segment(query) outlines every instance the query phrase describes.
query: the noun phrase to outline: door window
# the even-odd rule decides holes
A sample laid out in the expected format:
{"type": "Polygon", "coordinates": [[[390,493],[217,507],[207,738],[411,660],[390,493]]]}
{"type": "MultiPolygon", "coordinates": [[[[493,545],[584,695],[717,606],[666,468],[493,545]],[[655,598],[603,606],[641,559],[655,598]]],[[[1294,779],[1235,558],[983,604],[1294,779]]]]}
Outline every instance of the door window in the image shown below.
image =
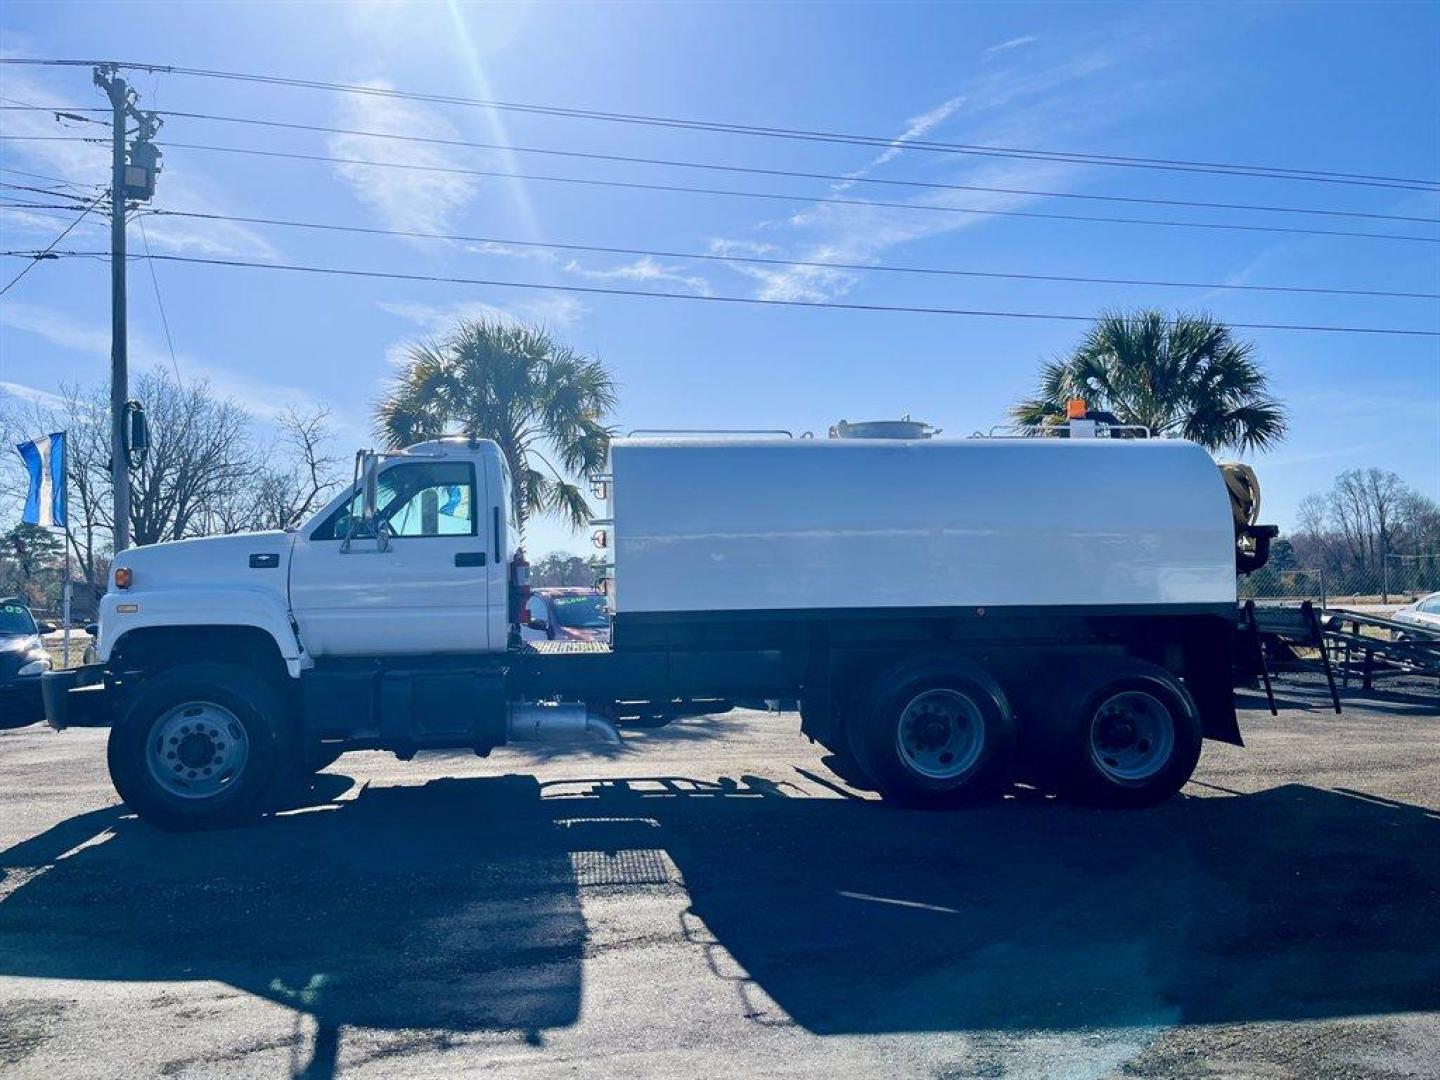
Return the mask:
{"type": "MultiPolygon", "coordinates": [[[[476,536],[476,503],[474,471],[469,462],[417,462],[396,465],[382,472],[377,481],[377,516],[389,524],[392,534],[397,537],[476,536]]],[[[350,533],[350,512],[359,512],[359,495],[341,507],[311,535],[313,540],[340,540],[350,533]]],[[[370,531],[362,526],[356,529],[355,537],[371,537],[370,531]]]]}
{"type": "Polygon", "coordinates": [[[382,517],[388,521],[396,537],[475,535],[475,504],[473,479],[469,464],[399,465],[381,475],[378,503],[382,517]]]}

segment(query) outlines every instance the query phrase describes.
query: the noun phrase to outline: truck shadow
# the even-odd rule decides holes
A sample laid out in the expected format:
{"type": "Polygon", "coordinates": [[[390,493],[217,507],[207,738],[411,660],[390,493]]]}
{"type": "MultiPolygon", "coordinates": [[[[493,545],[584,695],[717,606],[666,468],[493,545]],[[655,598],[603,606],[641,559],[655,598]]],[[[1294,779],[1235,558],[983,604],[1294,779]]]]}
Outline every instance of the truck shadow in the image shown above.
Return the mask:
{"type": "Polygon", "coordinates": [[[527,777],[504,776],[375,789],[231,832],[169,836],[106,811],[85,821],[109,837],[60,858],[82,831],[74,818],[52,845],[42,835],[0,855],[0,868],[41,868],[0,902],[0,975],[106,980],[217,980],[315,1016],[322,1033],[307,1075],[323,1075],[334,1063],[338,1027],[517,1031],[532,1039],[579,1019],[586,936],[581,903],[589,888],[684,888],[676,945],[709,962],[713,977],[733,984],[737,1013],[760,1023],[796,1023],[818,1034],[1102,1027],[1335,1017],[1440,1008],[1440,956],[1432,938],[1440,916],[1440,813],[1359,793],[1289,785],[1254,794],[1183,798],[1146,813],[1099,813],[1024,796],[956,815],[907,813],[763,779],[580,779],[541,784],[527,777]]]}
{"type": "Polygon", "coordinates": [[[69,822],[0,854],[0,869],[31,876],[0,903],[0,973],[63,979],[141,981],[215,980],[292,1007],[316,1018],[315,1058],[296,1073],[316,1078],[332,1073],[341,1025],[390,1029],[507,1030],[531,1039],[547,1028],[572,1024],[578,1016],[585,928],[570,859],[531,778],[504,776],[473,783],[440,780],[417,788],[365,789],[357,798],[271,818],[252,828],[182,835],[166,834],[109,810],[87,816],[107,838],[64,856],[80,840],[69,822]]]}

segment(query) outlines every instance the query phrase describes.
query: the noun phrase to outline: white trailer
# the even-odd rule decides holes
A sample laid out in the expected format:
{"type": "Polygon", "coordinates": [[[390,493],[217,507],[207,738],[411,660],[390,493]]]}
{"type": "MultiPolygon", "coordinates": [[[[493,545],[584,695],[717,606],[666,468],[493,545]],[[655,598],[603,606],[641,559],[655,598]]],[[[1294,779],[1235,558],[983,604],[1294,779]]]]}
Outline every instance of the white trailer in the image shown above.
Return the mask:
{"type": "Polygon", "coordinates": [[[1254,569],[1254,542],[1234,520],[1224,480],[1205,450],[1180,441],[1140,439],[813,440],[678,438],[615,440],[608,475],[594,479],[606,507],[596,537],[611,552],[612,644],[521,643],[526,587],[506,461],[495,443],[456,436],[390,454],[359,454],[355,483],[297,531],[192,540],[123,552],[102,605],[96,665],[45,680],[51,725],[110,723],[110,772],[122,797],[143,816],[167,828],[236,823],[264,812],[289,785],[350,749],[387,749],[405,758],[425,748],[468,747],[483,755],[508,741],[592,733],[618,739],[621,729],[757,697],[798,700],[803,733],[831,749],[836,770],[907,806],[955,806],[1020,778],[1108,805],[1147,805],[1170,796],[1192,775],[1203,737],[1240,742],[1230,690],[1237,562],[1254,569]]]}

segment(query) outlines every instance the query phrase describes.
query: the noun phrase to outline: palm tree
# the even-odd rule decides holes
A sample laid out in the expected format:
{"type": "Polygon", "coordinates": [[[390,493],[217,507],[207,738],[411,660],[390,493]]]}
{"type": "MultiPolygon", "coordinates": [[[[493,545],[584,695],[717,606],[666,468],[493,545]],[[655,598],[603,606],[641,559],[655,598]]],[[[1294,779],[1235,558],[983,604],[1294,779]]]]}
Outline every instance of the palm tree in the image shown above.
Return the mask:
{"type": "Polygon", "coordinates": [[[1082,398],[1092,407],[1112,412],[1122,424],[1144,425],[1156,435],[1178,435],[1215,451],[1226,447],[1243,451],[1269,448],[1279,443],[1288,430],[1284,407],[1267,393],[1267,377],[1254,356],[1254,344],[1236,339],[1228,327],[1206,315],[1178,315],[1172,319],[1157,310],[1130,313],[1104,312],[1069,356],[1042,364],[1036,395],[1012,407],[1011,414],[1020,425],[1035,429],[1064,423],[1068,399],[1082,398]]]}
{"type": "Polygon", "coordinates": [[[590,508],[579,486],[568,478],[603,469],[611,432],[602,419],[616,405],[616,384],[602,362],[585,357],[552,339],[544,330],[495,320],[462,320],[444,340],[413,344],[392,386],[375,407],[376,434],[394,448],[456,432],[496,440],[509,463],[517,518],[522,526],[531,513],[553,513],[578,529],[590,520],[590,508]]]}

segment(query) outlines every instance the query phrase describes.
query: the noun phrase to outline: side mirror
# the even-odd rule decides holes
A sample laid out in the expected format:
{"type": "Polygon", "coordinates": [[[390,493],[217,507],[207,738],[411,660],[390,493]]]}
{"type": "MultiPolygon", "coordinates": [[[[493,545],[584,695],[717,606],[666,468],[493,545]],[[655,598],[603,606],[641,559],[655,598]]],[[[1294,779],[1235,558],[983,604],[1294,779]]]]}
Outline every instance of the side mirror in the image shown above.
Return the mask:
{"type": "Polygon", "coordinates": [[[532,617],[528,624],[531,629],[542,632],[549,633],[549,622],[543,619],[536,619],[532,617]]]}
{"type": "Polygon", "coordinates": [[[364,465],[364,470],[362,484],[362,517],[368,521],[372,520],[377,512],[378,496],[378,458],[373,455],[367,455],[364,465]]]}
{"type": "Polygon", "coordinates": [[[85,629],[86,634],[93,638],[98,638],[99,634],[99,623],[91,623],[86,626],[85,629]]]}
{"type": "Polygon", "coordinates": [[[57,625],[48,621],[39,621],[37,624],[37,630],[42,635],[54,633],[59,629],[57,625]]]}

